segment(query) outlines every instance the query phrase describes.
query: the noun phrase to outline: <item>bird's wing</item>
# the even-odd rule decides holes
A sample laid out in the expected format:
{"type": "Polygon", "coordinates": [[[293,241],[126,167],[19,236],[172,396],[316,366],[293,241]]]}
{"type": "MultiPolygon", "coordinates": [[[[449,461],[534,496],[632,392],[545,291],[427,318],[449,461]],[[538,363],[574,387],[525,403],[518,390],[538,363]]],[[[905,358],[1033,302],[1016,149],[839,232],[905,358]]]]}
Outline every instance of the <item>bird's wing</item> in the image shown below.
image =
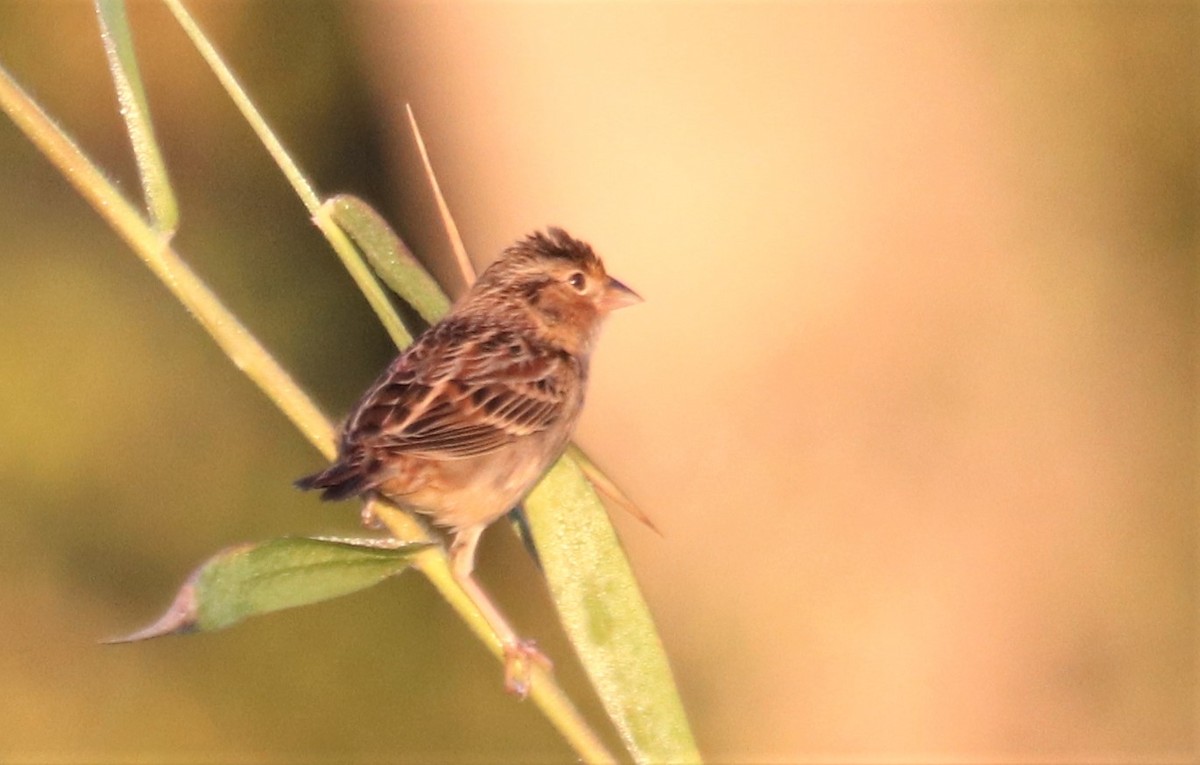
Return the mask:
{"type": "Polygon", "coordinates": [[[447,459],[470,457],[494,451],[517,438],[547,429],[562,416],[580,377],[578,364],[566,353],[538,344],[519,334],[499,328],[479,328],[469,332],[452,324],[438,325],[399,359],[367,394],[347,424],[346,437],[387,451],[447,459]]]}

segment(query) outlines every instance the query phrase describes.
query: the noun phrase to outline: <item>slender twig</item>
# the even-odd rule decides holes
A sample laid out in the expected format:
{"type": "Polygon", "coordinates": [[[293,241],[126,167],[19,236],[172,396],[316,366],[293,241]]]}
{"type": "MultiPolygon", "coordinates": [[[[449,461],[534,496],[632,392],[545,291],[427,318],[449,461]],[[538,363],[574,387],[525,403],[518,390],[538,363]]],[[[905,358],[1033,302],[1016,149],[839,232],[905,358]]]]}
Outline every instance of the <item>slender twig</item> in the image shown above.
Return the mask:
{"type": "Polygon", "coordinates": [[[179,216],[178,205],[154,131],[126,16],[123,0],[94,0],[101,31],[101,36],[120,105],[120,113],[124,119],[141,179],[147,208],[157,230],[164,233],[173,232],[178,225],[179,216]]]}
{"type": "MultiPolygon", "coordinates": [[[[278,138],[266,123],[237,79],[191,16],[178,0],[163,0],[228,93],[235,104],[290,183],[311,216],[317,215],[321,202],[313,184],[286,151],[278,138]]],[[[395,343],[402,348],[411,343],[412,338],[387,297],[387,293],[345,235],[335,226],[329,225],[318,219],[316,221],[395,343]]]]}
{"type": "Polygon", "coordinates": [[[250,377],[322,453],[331,458],[335,454],[334,429],[317,407],[275,360],[231,314],[166,242],[166,238],[154,230],[97,167],[12,79],[4,69],[0,67],[0,106],[101,215],[203,326],[238,368],[250,377]]]}

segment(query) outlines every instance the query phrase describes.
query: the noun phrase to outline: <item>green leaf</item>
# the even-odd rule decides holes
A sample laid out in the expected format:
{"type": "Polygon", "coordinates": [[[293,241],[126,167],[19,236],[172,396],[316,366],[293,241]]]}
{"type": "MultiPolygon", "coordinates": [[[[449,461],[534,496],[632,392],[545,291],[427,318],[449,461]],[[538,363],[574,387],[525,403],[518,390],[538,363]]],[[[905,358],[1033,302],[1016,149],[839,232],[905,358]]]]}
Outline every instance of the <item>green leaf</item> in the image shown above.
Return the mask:
{"type": "Polygon", "coordinates": [[[102,38],[124,120],[130,137],[148,209],[158,232],[172,234],[178,225],[178,206],[154,132],[144,88],[142,82],[126,14],[124,0],[95,0],[102,38]]]}
{"type": "Polygon", "coordinates": [[[605,707],[636,762],[700,762],[700,756],[688,724],[666,656],[647,607],[623,551],[598,496],[585,479],[579,465],[569,458],[560,459],[526,500],[525,507],[552,595],[565,629],[605,707]]]}
{"type": "Polygon", "coordinates": [[[342,194],[330,198],[325,204],[336,224],[346,232],[362,252],[375,272],[388,287],[416,310],[427,323],[433,324],[450,310],[450,301],[438,284],[416,259],[408,248],[380,214],[364,201],[352,195],[342,194]]]}
{"type": "Polygon", "coordinates": [[[389,539],[284,538],[265,542],[235,546],[218,553],[192,573],[181,588],[172,604],[159,620],[138,632],[106,642],[113,643],[133,642],[166,635],[224,629],[248,617],[335,598],[369,587],[398,574],[408,567],[411,556],[429,544],[405,544],[389,539]]]}

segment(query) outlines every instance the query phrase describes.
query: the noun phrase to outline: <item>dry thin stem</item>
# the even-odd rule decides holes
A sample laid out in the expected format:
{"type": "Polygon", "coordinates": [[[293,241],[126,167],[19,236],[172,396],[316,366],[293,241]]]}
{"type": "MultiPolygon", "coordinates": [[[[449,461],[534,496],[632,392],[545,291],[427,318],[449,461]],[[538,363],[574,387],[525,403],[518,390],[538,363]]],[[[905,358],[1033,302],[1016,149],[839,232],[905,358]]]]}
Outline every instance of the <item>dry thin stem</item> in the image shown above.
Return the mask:
{"type": "Polygon", "coordinates": [[[425,172],[436,202],[442,222],[450,242],[464,285],[469,288],[476,278],[476,272],[469,258],[459,231],[446,202],[435,174],[422,136],[411,105],[406,103],[405,108],[414,139],[420,154],[425,172]]]}

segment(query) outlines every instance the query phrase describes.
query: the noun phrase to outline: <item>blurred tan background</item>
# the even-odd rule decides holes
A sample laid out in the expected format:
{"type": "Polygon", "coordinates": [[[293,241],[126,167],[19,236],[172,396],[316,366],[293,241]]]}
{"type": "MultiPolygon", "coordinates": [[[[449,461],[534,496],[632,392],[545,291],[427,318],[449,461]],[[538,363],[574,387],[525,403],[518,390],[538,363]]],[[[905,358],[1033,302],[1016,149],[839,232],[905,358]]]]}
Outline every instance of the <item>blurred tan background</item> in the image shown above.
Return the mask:
{"type": "MultiPolygon", "coordinates": [[[[580,439],[658,522],[666,538],[614,517],[659,624],[701,747],[713,762],[1187,762],[1196,756],[1196,336],[1200,11],[1195,4],[463,4],[228,2],[193,5],[287,144],[324,190],[356,192],[385,209],[416,250],[436,263],[446,252],[403,125],[403,102],[414,104],[453,213],[478,264],[531,228],[558,223],[590,241],[648,302],[613,319],[600,346],[580,439]]],[[[7,761],[566,761],[570,754],[534,710],[502,695],[499,670],[416,575],[344,600],[256,620],[215,635],[109,648],[95,644],[155,617],[189,570],[222,545],[290,533],[352,532],[356,512],[297,495],[289,482],[321,461],[5,119],[0,121],[0,475],[6,488],[0,515],[0,759],[7,761]]],[[[151,101],[184,208],[179,249],[333,414],[340,414],[391,356],[386,338],[276,172],[164,10],[135,2],[132,15],[151,101]]],[[[0,1],[0,59],[135,196],[138,191],[89,3],[0,1]]],[[[579,696],[587,693],[536,573],[506,529],[486,535],[480,574],[579,696]]]]}

